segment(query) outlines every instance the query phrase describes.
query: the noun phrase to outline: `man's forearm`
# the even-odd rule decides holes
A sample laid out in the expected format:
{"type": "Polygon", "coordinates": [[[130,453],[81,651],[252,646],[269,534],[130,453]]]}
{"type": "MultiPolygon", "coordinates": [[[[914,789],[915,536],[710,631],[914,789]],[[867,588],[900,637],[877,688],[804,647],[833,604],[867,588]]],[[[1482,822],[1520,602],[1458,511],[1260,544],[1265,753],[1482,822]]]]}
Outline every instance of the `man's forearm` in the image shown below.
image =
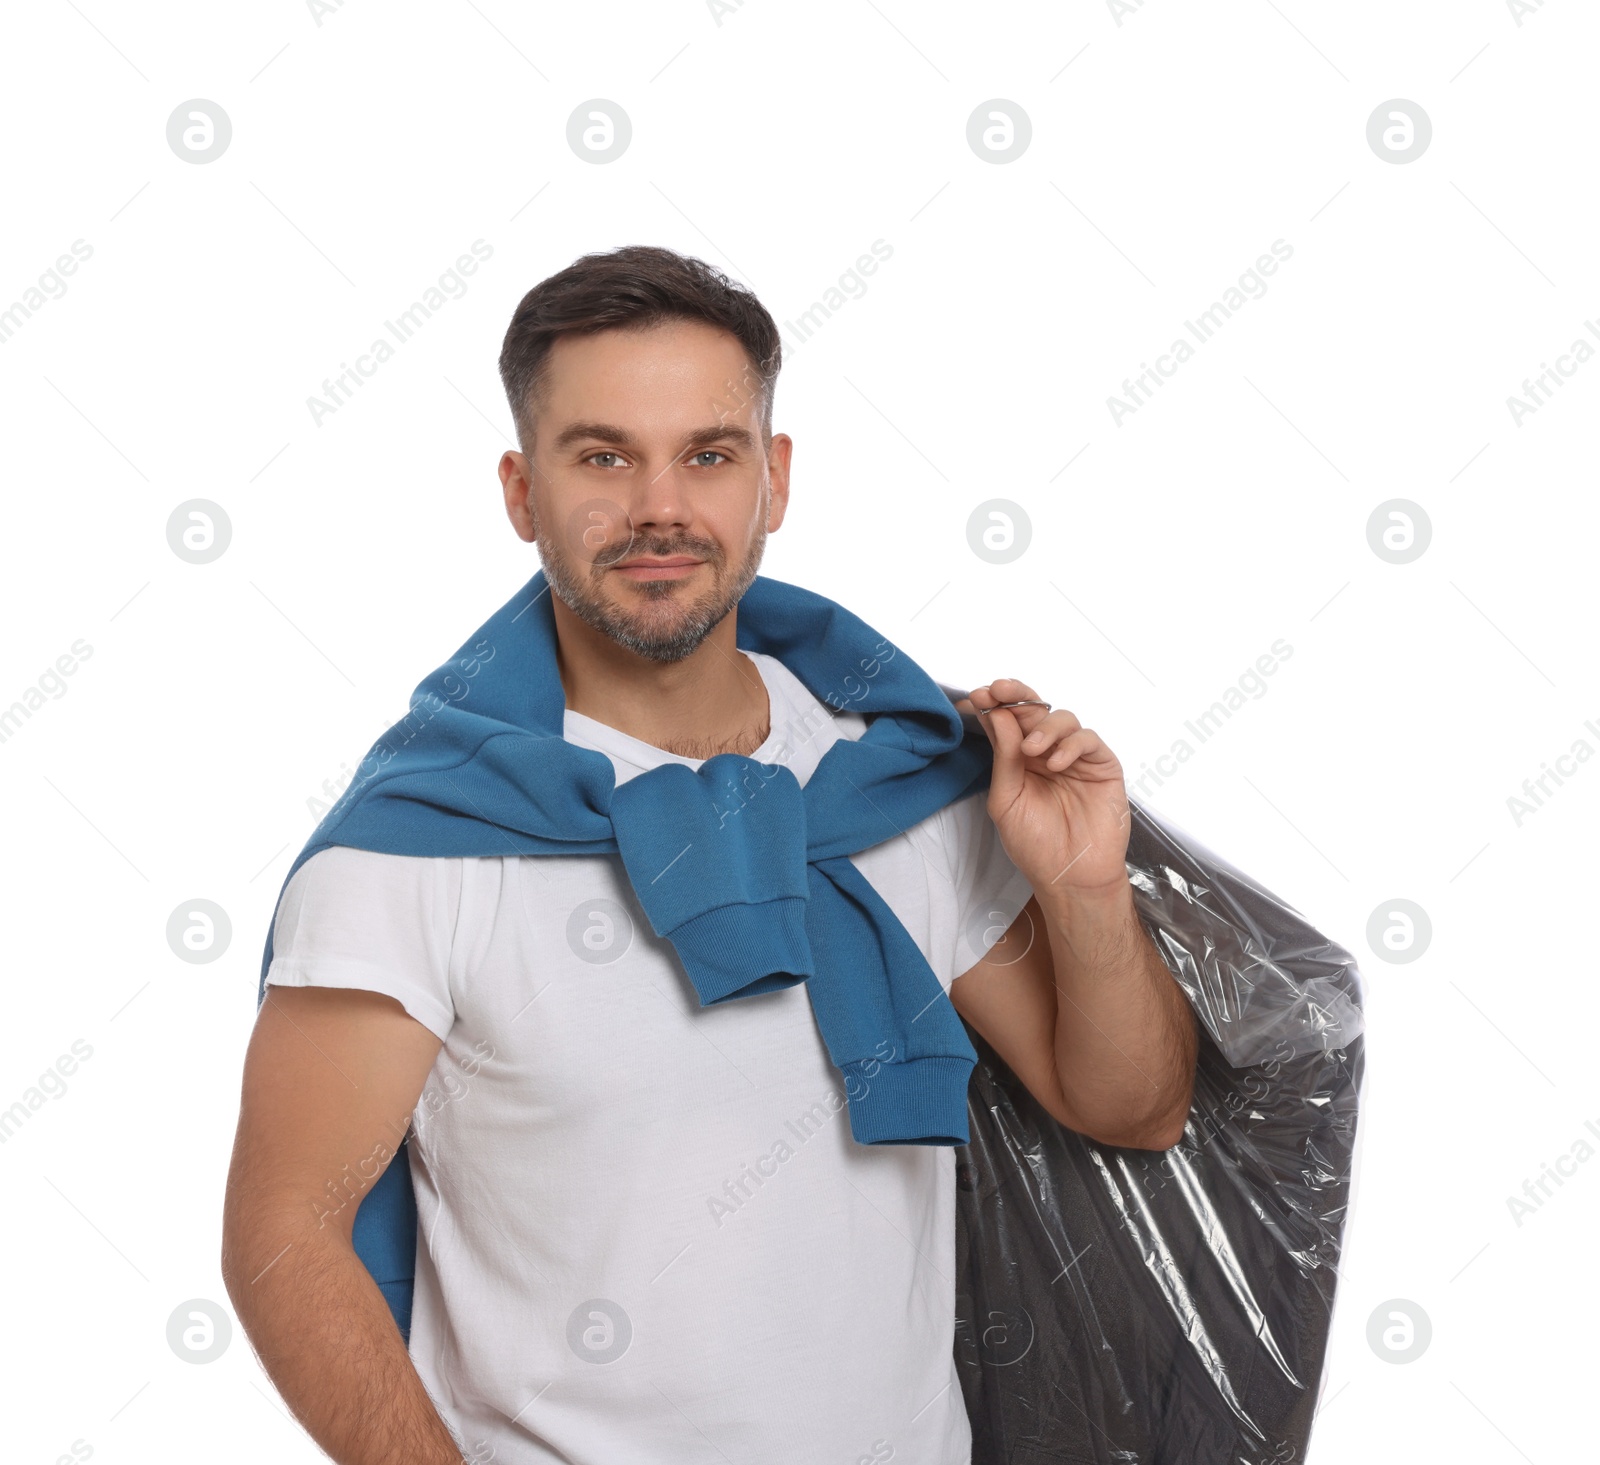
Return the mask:
{"type": "Polygon", "coordinates": [[[381,1291],[341,1231],[296,1217],[254,1217],[225,1230],[223,1273],[229,1296],[263,1367],[301,1424],[338,1465],[461,1465],[463,1455],[421,1381],[381,1291]]]}
{"type": "Polygon", "coordinates": [[[1194,1012],[1138,920],[1131,887],[1126,881],[1108,892],[1092,896],[1073,891],[1039,893],[1052,952],[1058,1008],[1054,1050],[1062,1094],[1079,1130],[1107,1143],[1155,1149],[1169,1148],[1181,1135],[1191,1099],[1198,1044],[1194,1012]]]}

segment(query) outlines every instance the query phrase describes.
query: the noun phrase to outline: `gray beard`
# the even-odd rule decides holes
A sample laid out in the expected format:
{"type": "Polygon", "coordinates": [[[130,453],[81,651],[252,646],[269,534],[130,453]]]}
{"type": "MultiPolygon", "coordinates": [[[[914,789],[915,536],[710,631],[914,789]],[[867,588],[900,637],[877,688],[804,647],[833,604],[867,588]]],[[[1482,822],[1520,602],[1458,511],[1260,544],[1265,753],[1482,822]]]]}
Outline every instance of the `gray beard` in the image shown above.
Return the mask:
{"type": "MultiPolygon", "coordinates": [[[[605,569],[575,565],[559,550],[548,550],[542,535],[535,543],[552,592],[587,625],[638,655],[659,663],[675,663],[690,656],[744,596],[759,570],[767,536],[763,518],[762,527],[733,580],[723,583],[719,579],[722,561],[708,558],[706,562],[718,584],[686,609],[677,623],[661,627],[640,622],[601,598],[596,588],[597,580],[610,573],[609,566],[630,553],[658,553],[642,545],[614,558],[607,556],[605,569]]],[[[640,582],[637,587],[643,599],[653,602],[681,596],[681,590],[675,582],[640,582]]]]}

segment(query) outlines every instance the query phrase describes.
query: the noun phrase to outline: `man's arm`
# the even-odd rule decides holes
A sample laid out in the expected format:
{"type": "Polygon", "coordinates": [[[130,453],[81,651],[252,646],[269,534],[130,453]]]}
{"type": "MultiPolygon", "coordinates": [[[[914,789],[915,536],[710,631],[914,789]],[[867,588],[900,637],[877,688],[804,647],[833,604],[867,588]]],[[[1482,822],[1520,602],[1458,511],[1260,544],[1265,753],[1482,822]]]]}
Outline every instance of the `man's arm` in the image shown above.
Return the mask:
{"type": "Polygon", "coordinates": [[[1167,1150],[1181,1139],[1190,1107],[1198,1048],[1195,1014],[1138,920],[1129,883],[1119,889],[1086,897],[1070,891],[1044,902],[1032,896],[1005,935],[976,966],[953,981],[949,995],[958,1012],[979,1031],[1051,1115],[1066,1126],[1108,1145],[1167,1150]]]}
{"type": "Polygon", "coordinates": [[[1034,893],[1003,941],[981,963],[952,982],[951,1000],[1058,1121],[1101,1142],[1126,1147],[1166,1149],[1177,1143],[1186,1125],[1197,1061],[1198,1033],[1193,1011],[1139,922],[1124,859],[1129,839],[1129,806],[1120,763],[1103,740],[1066,708],[1050,709],[1034,689],[1016,678],[1001,678],[955,702],[956,710],[979,719],[995,753],[985,808],[1012,863],[1025,874],[1034,893]]]}
{"type": "Polygon", "coordinates": [[[357,1205],[394,1156],[442,1043],[394,999],[371,991],[270,986],[245,1055],[240,1116],[225,1198],[222,1269],[229,1297],[265,1371],[304,1427],[338,1465],[460,1465],[463,1456],[417,1374],[385,1298],[351,1246],[357,1205]]]}

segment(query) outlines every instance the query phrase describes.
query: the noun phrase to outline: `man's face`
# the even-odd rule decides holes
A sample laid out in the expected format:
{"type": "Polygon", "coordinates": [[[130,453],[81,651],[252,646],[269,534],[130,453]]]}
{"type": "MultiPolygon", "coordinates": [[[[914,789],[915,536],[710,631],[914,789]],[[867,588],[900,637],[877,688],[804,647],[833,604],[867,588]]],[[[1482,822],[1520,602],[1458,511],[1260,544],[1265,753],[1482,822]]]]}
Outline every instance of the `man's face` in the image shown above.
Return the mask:
{"type": "Polygon", "coordinates": [[[547,359],[546,385],[532,403],[532,453],[506,453],[500,468],[509,513],[522,538],[534,540],[553,593],[588,625],[641,656],[664,663],[690,656],[737,603],[758,573],[768,531],[780,527],[786,506],[790,439],[780,434],[763,446],[757,393],[745,353],[735,336],[697,321],[672,321],[644,331],[618,330],[557,339],[547,359]],[[640,557],[692,560],[686,568],[631,567],[640,557]]]}

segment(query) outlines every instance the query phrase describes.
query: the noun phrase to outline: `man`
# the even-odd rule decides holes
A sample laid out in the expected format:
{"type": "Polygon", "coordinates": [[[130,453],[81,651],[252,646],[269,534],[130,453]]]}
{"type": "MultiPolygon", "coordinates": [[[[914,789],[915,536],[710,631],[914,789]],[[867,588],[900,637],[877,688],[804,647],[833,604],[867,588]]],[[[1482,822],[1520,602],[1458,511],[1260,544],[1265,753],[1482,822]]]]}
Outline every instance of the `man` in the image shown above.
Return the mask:
{"type": "MultiPolygon", "coordinates": [[[[652,1461],[966,1463],[971,1440],[953,1360],[954,1155],[948,1142],[856,1143],[805,982],[703,1007],[668,942],[653,934],[619,855],[430,857],[330,844],[290,873],[276,914],[266,996],[249,1047],[225,1214],[224,1277],[265,1369],[308,1431],[341,1465],[652,1461]],[[407,1127],[419,1222],[410,1346],[350,1241],[357,1199],[333,1182],[392,1153],[407,1127]]],[[[583,258],[529,292],[509,327],[500,363],[521,446],[498,465],[508,516],[542,562],[564,706],[560,738],[608,757],[618,785],[675,761],[693,770],[725,752],[783,766],[804,786],[836,741],[864,737],[871,686],[851,674],[825,702],[777,657],[738,649],[739,607],[788,508],[791,439],[770,429],[779,333],[758,300],[700,261],[637,246],[583,258]]],[[[1165,1150],[1181,1136],[1198,1050],[1192,1011],[1138,922],[1126,873],[1127,803],[1120,765],[1099,737],[1020,680],[1003,677],[963,699],[993,747],[990,785],[850,857],[937,974],[942,992],[1059,1122],[1110,1144],[1165,1150]]]]}

